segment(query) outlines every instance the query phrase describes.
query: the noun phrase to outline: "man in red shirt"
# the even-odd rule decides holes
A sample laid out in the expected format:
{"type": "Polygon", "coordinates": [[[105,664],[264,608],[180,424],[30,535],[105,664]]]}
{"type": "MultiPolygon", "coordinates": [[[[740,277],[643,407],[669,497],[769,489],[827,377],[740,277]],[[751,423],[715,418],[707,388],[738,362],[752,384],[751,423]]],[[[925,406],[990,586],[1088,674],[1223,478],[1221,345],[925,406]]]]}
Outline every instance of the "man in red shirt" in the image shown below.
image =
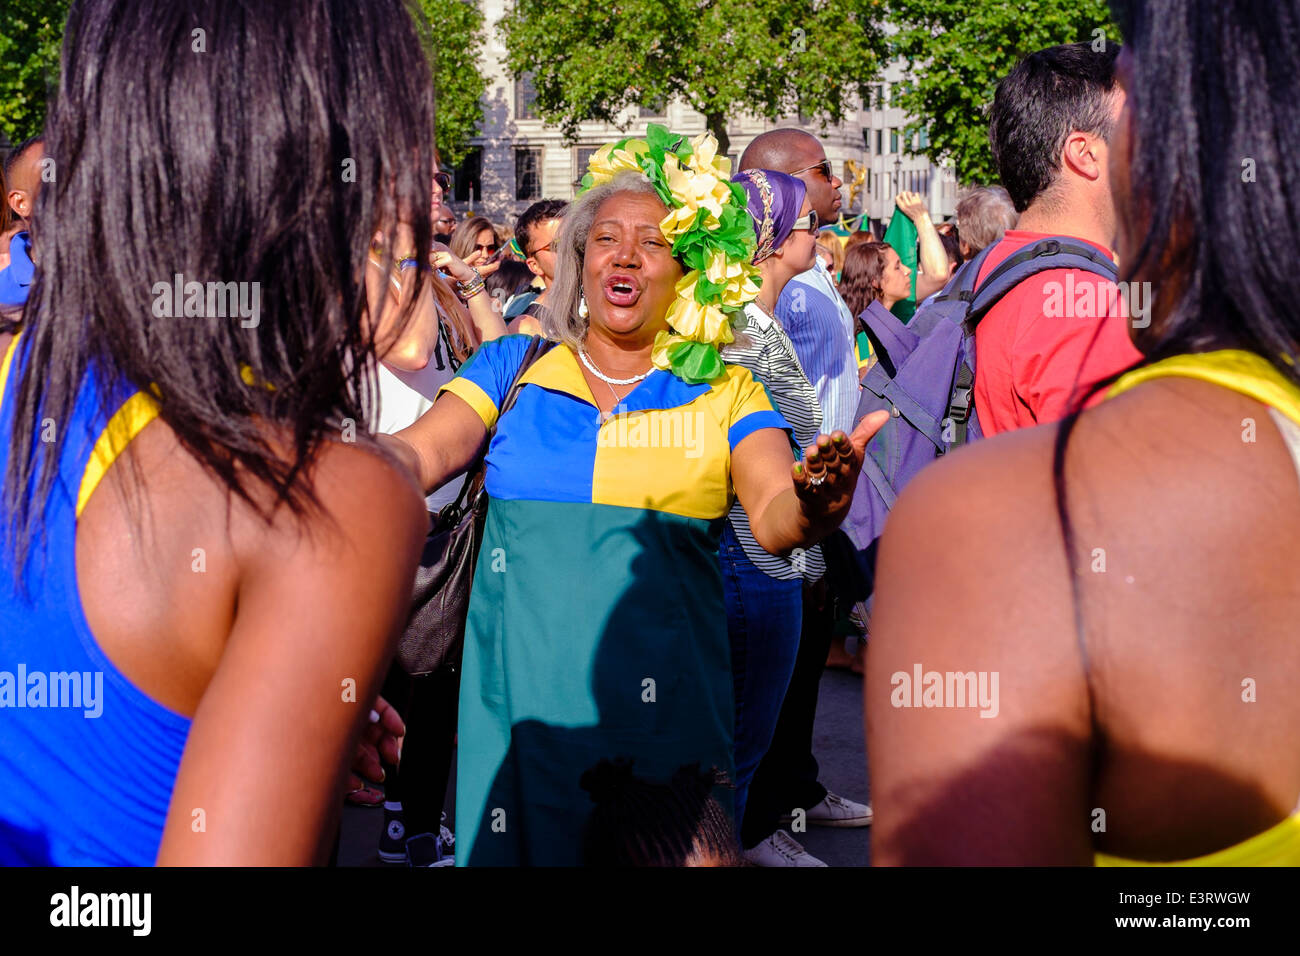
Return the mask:
{"type": "MultiPolygon", "coordinates": [[[[1125,97],[1114,81],[1114,64],[1119,48],[1111,43],[1100,53],[1086,42],[1039,50],[1018,64],[998,86],[991,114],[990,139],[1002,181],[1020,214],[1016,229],[1007,231],[981,264],[979,282],[1011,254],[1048,236],[1073,237],[1114,258],[1109,246],[1116,232],[1107,167],[1109,140],[1125,97]]],[[[1045,270],[1021,282],[986,314],[976,329],[975,407],[984,436],[1061,419],[1070,409],[1072,398],[1093,383],[1133,364],[1141,357],[1129,340],[1129,323],[1142,307],[1142,294],[1120,295],[1115,284],[1081,269],[1045,270]]],[[[1088,403],[1102,400],[1100,391],[1088,403]]]]}

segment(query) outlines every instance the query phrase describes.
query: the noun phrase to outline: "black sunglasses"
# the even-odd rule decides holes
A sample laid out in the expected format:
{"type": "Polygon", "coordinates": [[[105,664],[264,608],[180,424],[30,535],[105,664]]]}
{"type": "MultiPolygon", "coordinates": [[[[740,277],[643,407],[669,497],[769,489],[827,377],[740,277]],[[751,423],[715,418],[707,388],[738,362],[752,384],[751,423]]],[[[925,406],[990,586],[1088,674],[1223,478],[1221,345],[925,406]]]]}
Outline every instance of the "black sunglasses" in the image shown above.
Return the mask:
{"type": "Polygon", "coordinates": [[[798,176],[800,173],[815,169],[818,169],[827,182],[831,181],[833,173],[829,159],[826,159],[821,162],[790,173],[793,176],[798,176]]]}

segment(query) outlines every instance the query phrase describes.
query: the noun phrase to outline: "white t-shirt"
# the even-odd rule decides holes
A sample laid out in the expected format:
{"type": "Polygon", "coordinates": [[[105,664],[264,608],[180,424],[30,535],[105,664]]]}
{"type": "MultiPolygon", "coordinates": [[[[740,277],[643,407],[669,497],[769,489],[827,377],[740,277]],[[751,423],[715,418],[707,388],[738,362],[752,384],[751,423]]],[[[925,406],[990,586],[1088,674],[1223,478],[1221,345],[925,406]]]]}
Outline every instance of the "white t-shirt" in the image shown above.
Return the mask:
{"type": "MultiPolygon", "coordinates": [[[[379,389],[380,411],[374,432],[391,434],[411,425],[431,407],[440,387],[455,376],[455,370],[440,349],[424,369],[414,372],[390,368],[381,363],[379,367],[379,389]]],[[[426,503],[429,511],[435,512],[456,499],[464,480],[463,476],[457,476],[427,496],[426,503]]]]}

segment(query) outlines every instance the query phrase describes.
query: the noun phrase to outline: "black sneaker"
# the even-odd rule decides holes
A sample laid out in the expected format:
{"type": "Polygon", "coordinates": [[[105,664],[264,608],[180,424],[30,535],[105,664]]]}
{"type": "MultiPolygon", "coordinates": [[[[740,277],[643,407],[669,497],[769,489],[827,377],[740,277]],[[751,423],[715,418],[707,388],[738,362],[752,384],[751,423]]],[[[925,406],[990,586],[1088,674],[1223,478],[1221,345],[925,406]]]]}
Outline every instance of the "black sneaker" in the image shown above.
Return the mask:
{"type": "Polygon", "coordinates": [[[378,854],[381,860],[388,863],[405,863],[407,859],[406,850],[406,835],[403,814],[401,810],[390,810],[386,808],[384,812],[384,830],[380,838],[378,854]]]}
{"type": "Polygon", "coordinates": [[[406,859],[409,867],[438,867],[454,865],[454,857],[444,851],[440,836],[430,833],[425,833],[408,838],[406,842],[406,859]]]}

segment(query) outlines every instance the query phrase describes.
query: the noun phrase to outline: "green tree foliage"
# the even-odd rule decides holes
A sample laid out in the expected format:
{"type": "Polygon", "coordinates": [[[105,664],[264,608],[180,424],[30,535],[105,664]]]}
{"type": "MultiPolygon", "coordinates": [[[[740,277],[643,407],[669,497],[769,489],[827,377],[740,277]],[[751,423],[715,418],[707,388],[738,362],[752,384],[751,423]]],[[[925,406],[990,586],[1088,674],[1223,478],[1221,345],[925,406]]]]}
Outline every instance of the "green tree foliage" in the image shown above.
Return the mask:
{"type": "Polygon", "coordinates": [[[7,0],[0,21],[0,133],[14,145],[41,132],[45,120],[47,89],[57,85],[59,53],[69,0],[7,0]]]}
{"type": "MultiPolygon", "coordinates": [[[[69,0],[7,0],[5,16],[0,17],[0,131],[14,144],[40,132],[45,118],[47,90],[57,83],[59,53],[69,0]]],[[[457,164],[468,151],[470,138],[476,135],[482,116],[480,99],[487,83],[477,62],[483,41],[483,15],[477,3],[460,0],[420,0],[430,26],[426,38],[437,94],[437,141],[444,163],[457,164]]]]}
{"type": "Polygon", "coordinates": [[[987,108],[991,104],[996,84],[1023,56],[1046,47],[1069,42],[1119,43],[1119,32],[1111,21],[1105,0],[975,0],[961,4],[950,0],[887,0],[887,19],[899,28],[891,40],[891,53],[904,59],[915,80],[901,90],[900,105],[916,122],[912,129],[923,126],[929,130],[929,145],[916,151],[937,164],[952,164],[962,184],[997,182],[988,139],[987,108]]]}
{"type": "Polygon", "coordinates": [[[459,164],[470,150],[470,139],[477,134],[482,120],[482,99],[488,81],[479,68],[479,57],[483,42],[483,15],[478,3],[470,0],[421,0],[422,9],[429,21],[430,31],[426,41],[436,92],[436,138],[442,162],[453,166],[459,164]]]}
{"type": "Polygon", "coordinates": [[[700,0],[516,0],[498,27],[507,48],[507,67],[516,77],[531,72],[537,93],[536,108],[543,120],[558,125],[572,142],[582,121],[617,122],[624,108],[679,100],[704,115],[723,150],[727,150],[726,122],[742,113],[774,119],[798,112],[823,124],[837,122],[855,107],[859,86],[878,72],[884,39],[872,15],[881,8],[876,0],[700,0]]]}

